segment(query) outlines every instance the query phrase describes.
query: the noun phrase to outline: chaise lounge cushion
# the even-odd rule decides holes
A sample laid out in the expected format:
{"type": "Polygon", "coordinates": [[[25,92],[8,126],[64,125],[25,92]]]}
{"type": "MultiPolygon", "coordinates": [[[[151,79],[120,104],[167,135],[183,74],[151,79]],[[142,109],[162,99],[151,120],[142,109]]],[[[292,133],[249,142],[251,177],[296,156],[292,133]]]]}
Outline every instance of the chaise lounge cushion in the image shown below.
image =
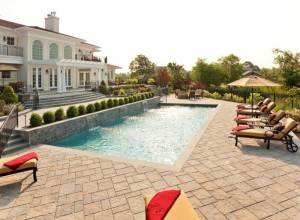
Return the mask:
{"type": "MultiPolygon", "coordinates": [[[[0,174],[4,174],[7,173],[15,171],[4,165],[4,163],[5,163],[12,160],[17,158],[19,156],[13,156],[15,157],[1,158],[0,161],[0,174]]],[[[31,159],[19,166],[16,170],[16,171],[23,170],[29,168],[37,167],[37,159],[33,158],[34,159],[31,159]]]]}
{"type": "MultiPolygon", "coordinates": [[[[199,218],[196,212],[190,203],[188,199],[183,191],[182,190],[179,196],[169,211],[166,215],[164,219],[165,220],[181,220],[185,219],[190,220],[199,220],[199,218]]],[[[152,196],[148,196],[144,197],[146,208],[147,208],[151,200],[154,196],[153,194],[152,196]]]]}

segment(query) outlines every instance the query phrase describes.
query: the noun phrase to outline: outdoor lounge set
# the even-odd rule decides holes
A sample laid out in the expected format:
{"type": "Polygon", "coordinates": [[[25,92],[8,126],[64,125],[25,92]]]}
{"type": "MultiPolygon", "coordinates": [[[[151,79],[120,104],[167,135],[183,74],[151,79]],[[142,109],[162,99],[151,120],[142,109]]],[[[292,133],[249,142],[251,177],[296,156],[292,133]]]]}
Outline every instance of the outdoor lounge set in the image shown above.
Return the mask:
{"type": "Polygon", "coordinates": [[[203,91],[201,89],[191,90],[187,93],[183,91],[179,90],[181,89],[176,89],[175,92],[175,98],[182,99],[191,99],[189,100],[194,99],[194,100],[196,99],[203,98],[203,91]]]}
{"type": "MultiPolygon", "coordinates": [[[[235,136],[235,145],[237,146],[239,137],[248,138],[263,139],[267,144],[267,149],[271,148],[270,147],[270,141],[281,141],[285,144],[288,151],[293,153],[297,151],[299,147],[294,143],[293,137],[290,133],[298,126],[297,122],[291,118],[283,118],[286,116],[284,111],[280,110],[278,112],[271,114],[271,110],[276,106],[274,102],[270,102],[266,105],[261,105],[260,110],[254,109],[245,109],[238,105],[237,114],[238,116],[234,119],[238,126],[233,128],[231,134],[235,136]],[[256,117],[246,117],[251,114],[256,117]],[[259,119],[258,116],[263,116],[259,119]]],[[[266,103],[268,101],[264,100],[262,103],[266,103]]]]}

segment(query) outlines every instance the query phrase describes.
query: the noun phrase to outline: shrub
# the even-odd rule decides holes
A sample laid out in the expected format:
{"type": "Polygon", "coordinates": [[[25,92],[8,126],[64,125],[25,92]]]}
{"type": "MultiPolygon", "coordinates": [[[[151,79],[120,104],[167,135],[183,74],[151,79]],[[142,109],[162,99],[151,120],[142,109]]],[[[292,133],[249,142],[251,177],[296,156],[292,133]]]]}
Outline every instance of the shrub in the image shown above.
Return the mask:
{"type": "Polygon", "coordinates": [[[134,102],[138,101],[137,100],[137,96],[135,94],[133,97],[132,95],[133,101],[134,102]]]}
{"type": "Polygon", "coordinates": [[[211,95],[213,99],[221,99],[221,95],[219,93],[215,92],[212,94],[211,95]]]}
{"type": "Polygon", "coordinates": [[[132,103],[134,100],[132,96],[129,96],[128,99],[129,99],[129,103],[132,103]]]}
{"type": "Polygon", "coordinates": [[[141,100],[144,100],[145,99],[145,95],[143,94],[141,94],[141,100]]]}
{"type": "Polygon", "coordinates": [[[242,103],[244,101],[242,97],[235,95],[233,95],[233,101],[238,103],[242,103]]]}
{"type": "Polygon", "coordinates": [[[96,102],[94,103],[95,109],[95,111],[100,111],[101,109],[101,103],[100,102],[96,102]]]}
{"type": "Polygon", "coordinates": [[[91,103],[87,105],[86,110],[87,113],[91,113],[95,112],[95,108],[94,104],[91,103]]]}
{"type": "Polygon", "coordinates": [[[230,101],[234,101],[232,100],[231,99],[231,94],[229,93],[225,93],[222,98],[223,100],[230,101]]]}
{"type": "Polygon", "coordinates": [[[107,102],[107,107],[110,108],[114,107],[114,103],[112,99],[108,99],[107,102]]]}
{"type": "Polygon", "coordinates": [[[152,98],[153,96],[154,98],[154,92],[150,92],[152,98]]]}
{"type": "Polygon", "coordinates": [[[37,113],[32,113],[30,117],[30,125],[34,127],[40,126],[42,123],[42,117],[37,113]]]}
{"type": "Polygon", "coordinates": [[[119,93],[119,95],[125,95],[125,90],[122,88],[120,88],[119,93]]]}
{"type": "Polygon", "coordinates": [[[113,99],[114,106],[119,106],[119,100],[117,99],[113,99]]]}
{"type": "Polygon", "coordinates": [[[119,105],[124,105],[124,99],[120,98],[122,99],[119,99],[119,105]]]}
{"type": "Polygon", "coordinates": [[[43,116],[43,120],[45,124],[47,124],[51,123],[55,121],[55,116],[53,111],[48,111],[44,113],[43,116]]]}
{"type": "Polygon", "coordinates": [[[116,96],[120,93],[119,92],[118,90],[114,90],[113,93],[114,96],[116,96]]]}
{"type": "MultiPolygon", "coordinates": [[[[262,100],[265,98],[261,96],[260,93],[253,93],[253,103],[257,103],[262,100]]],[[[249,98],[247,98],[246,102],[250,104],[252,103],[252,94],[250,94],[249,98]]]]}
{"type": "Polygon", "coordinates": [[[127,97],[124,98],[124,103],[127,104],[129,103],[129,98],[127,97]]]}
{"type": "Polygon", "coordinates": [[[78,115],[82,115],[86,114],[86,109],[85,105],[79,105],[78,108],[78,115]]]}
{"type": "Polygon", "coordinates": [[[149,94],[148,93],[144,93],[145,97],[145,99],[148,99],[149,98],[149,94]]]}
{"type": "Polygon", "coordinates": [[[4,111],[3,110],[5,106],[6,105],[5,100],[1,99],[0,100],[0,111],[4,111]]]}
{"type": "Polygon", "coordinates": [[[102,100],[101,103],[101,109],[107,109],[107,101],[106,100],[102,100]]]}
{"type": "Polygon", "coordinates": [[[55,112],[55,121],[59,121],[64,119],[65,115],[63,108],[58,108],[55,112]]]}
{"type": "Polygon", "coordinates": [[[137,101],[140,101],[141,99],[141,95],[136,95],[137,99],[137,101]]]}
{"type": "Polygon", "coordinates": [[[105,82],[102,80],[102,81],[99,88],[99,92],[104,94],[105,95],[106,95],[108,94],[108,90],[105,82]]]}
{"type": "Polygon", "coordinates": [[[211,98],[211,92],[210,94],[207,90],[203,90],[203,97],[210,98],[211,98]]]}
{"type": "Polygon", "coordinates": [[[76,117],[78,114],[78,108],[75,106],[69,106],[67,110],[67,117],[69,118],[76,117]]]}
{"type": "Polygon", "coordinates": [[[4,100],[6,104],[13,104],[18,102],[18,98],[16,94],[14,92],[13,88],[10,86],[6,86],[0,96],[0,99],[4,100]]]}

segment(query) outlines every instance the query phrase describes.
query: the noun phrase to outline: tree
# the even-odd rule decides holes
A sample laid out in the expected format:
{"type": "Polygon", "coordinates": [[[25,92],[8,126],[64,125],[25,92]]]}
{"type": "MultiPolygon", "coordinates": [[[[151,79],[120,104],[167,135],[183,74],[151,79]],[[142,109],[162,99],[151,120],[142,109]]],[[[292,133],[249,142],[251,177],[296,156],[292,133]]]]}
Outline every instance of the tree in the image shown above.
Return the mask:
{"type": "Polygon", "coordinates": [[[179,65],[174,62],[169,62],[167,66],[168,71],[170,74],[172,78],[172,83],[173,89],[181,89],[183,84],[183,74],[184,72],[183,65],[179,65]]]}
{"type": "Polygon", "coordinates": [[[224,77],[223,76],[220,69],[220,64],[216,63],[210,64],[207,63],[205,59],[201,58],[198,58],[198,59],[195,66],[192,68],[191,75],[193,80],[201,82],[208,86],[219,86],[222,82],[224,77]]]}
{"type": "Polygon", "coordinates": [[[171,79],[170,75],[169,75],[166,67],[162,67],[164,68],[159,68],[156,72],[155,77],[154,75],[155,83],[158,85],[162,87],[165,87],[171,80],[171,79]]]}
{"type": "Polygon", "coordinates": [[[225,79],[224,83],[229,83],[238,79],[241,78],[242,74],[243,65],[240,62],[240,61],[239,57],[235,56],[234,54],[230,54],[230,55],[223,57],[219,58],[218,61],[221,65],[221,70],[225,76],[224,81],[225,79]]]}
{"type": "Polygon", "coordinates": [[[251,70],[259,73],[261,72],[260,68],[256,65],[255,66],[252,62],[248,61],[246,61],[241,65],[243,65],[243,69],[246,70],[251,70]]]}
{"type": "Polygon", "coordinates": [[[278,49],[273,49],[273,53],[278,55],[274,59],[274,63],[279,65],[279,69],[281,70],[281,77],[282,75],[284,85],[288,88],[295,87],[300,85],[300,53],[296,53],[294,54],[290,51],[286,51],[278,49]]]}
{"type": "Polygon", "coordinates": [[[268,68],[263,68],[261,69],[261,73],[262,77],[270,80],[275,82],[279,82],[282,83],[283,81],[283,79],[281,75],[281,70],[279,68],[275,68],[273,67],[272,69],[268,68]]]}
{"type": "Polygon", "coordinates": [[[131,61],[129,68],[131,72],[131,77],[133,78],[137,78],[143,82],[146,82],[148,78],[153,76],[154,72],[155,64],[152,62],[145,56],[141,54],[139,55],[137,55],[133,61],[131,61]]]}

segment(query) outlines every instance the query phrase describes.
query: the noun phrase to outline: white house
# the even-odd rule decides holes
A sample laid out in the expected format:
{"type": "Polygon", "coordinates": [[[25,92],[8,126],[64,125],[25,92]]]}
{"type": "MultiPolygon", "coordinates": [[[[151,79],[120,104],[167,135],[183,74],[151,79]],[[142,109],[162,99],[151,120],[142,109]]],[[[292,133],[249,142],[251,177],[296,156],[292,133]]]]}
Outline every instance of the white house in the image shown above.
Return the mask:
{"type": "Polygon", "coordinates": [[[94,53],[100,51],[100,47],[88,43],[83,39],[63,34],[59,32],[59,20],[54,11],[45,18],[45,28],[41,28],[36,26],[27,26],[0,19],[0,83],[6,85],[10,82],[14,82],[19,81],[24,82],[27,92],[31,92],[35,87],[42,91],[56,90],[58,93],[64,92],[69,88],[76,88],[85,87],[87,84],[93,87],[97,86],[103,79],[106,83],[115,81],[115,70],[121,68],[117,66],[107,64],[107,58],[94,56],[94,53]]]}

